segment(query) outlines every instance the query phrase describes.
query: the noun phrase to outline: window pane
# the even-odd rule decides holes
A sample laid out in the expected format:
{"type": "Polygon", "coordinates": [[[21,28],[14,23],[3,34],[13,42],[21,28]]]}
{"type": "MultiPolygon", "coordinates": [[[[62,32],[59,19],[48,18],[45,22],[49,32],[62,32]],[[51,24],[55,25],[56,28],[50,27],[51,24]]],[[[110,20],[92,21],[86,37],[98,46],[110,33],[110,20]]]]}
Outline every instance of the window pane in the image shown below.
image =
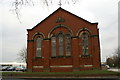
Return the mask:
{"type": "Polygon", "coordinates": [[[59,56],[63,56],[63,34],[59,34],[58,36],[59,40],[59,56]]]}
{"type": "Polygon", "coordinates": [[[52,57],[56,56],[56,37],[52,37],[51,39],[52,43],[51,41],[52,45],[51,43],[52,47],[52,57]]]}
{"type": "Polygon", "coordinates": [[[89,51],[88,53],[88,34],[87,33],[83,33],[82,36],[82,40],[83,52],[84,55],[88,55],[89,51]]]}
{"type": "Polygon", "coordinates": [[[71,50],[70,52],[71,48],[71,43],[70,45],[71,41],[71,37],[68,33],[68,35],[66,35],[66,56],[72,55],[71,54],[71,50]]]}
{"type": "Polygon", "coordinates": [[[36,45],[36,57],[41,57],[41,44],[42,40],[39,36],[39,38],[37,38],[36,43],[37,47],[36,45]]]}

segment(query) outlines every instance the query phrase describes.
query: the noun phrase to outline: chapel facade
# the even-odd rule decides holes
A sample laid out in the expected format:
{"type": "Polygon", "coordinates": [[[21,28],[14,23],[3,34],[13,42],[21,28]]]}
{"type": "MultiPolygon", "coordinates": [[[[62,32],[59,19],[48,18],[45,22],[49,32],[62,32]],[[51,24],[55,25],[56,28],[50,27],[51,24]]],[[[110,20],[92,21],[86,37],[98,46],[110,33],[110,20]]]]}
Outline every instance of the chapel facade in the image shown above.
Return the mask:
{"type": "Polygon", "coordinates": [[[27,29],[28,32],[27,37],[28,35],[27,46],[27,67],[28,71],[37,72],[65,72],[78,71],[85,70],[100,69],[100,49],[99,34],[98,23],[92,23],[71,13],[61,8],[58,8],[58,9],[41,22],[31,29],[27,29]]]}

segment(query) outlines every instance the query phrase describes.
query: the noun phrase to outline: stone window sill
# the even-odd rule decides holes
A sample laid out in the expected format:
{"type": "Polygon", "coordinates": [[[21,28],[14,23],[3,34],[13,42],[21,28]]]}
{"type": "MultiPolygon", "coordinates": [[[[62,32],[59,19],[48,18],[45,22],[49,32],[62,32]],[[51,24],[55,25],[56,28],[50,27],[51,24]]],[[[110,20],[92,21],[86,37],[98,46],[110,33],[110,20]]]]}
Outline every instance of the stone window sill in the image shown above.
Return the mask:
{"type": "Polygon", "coordinates": [[[82,55],[84,54],[80,55],[80,57],[87,58],[93,56],[89,54],[87,55],[82,55]]]}
{"type": "Polygon", "coordinates": [[[53,58],[67,58],[72,56],[56,56],[54,57],[50,57],[53,58]]]}
{"type": "Polygon", "coordinates": [[[34,57],[34,59],[43,59],[45,57],[34,57]]]}

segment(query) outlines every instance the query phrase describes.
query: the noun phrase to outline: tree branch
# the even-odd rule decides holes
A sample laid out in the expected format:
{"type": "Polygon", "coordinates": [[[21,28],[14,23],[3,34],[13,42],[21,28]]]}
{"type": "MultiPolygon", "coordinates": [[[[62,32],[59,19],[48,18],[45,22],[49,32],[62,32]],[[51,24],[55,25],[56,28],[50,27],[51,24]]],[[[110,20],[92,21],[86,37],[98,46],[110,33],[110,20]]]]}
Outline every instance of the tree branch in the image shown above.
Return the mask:
{"type": "MultiPolygon", "coordinates": [[[[14,11],[20,23],[21,23],[20,18],[20,10],[24,4],[25,5],[28,6],[26,5],[34,6],[35,4],[33,1],[35,0],[14,0],[12,4],[13,7],[15,7],[11,10],[14,11]]],[[[51,5],[53,5],[53,0],[48,0],[50,1],[46,0],[42,0],[42,3],[46,3],[44,4],[48,7],[51,5]]],[[[68,4],[72,3],[73,4],[77,4],[75,3],[79,2],[79,0],[64,0],[66,5],[66,2],[68,4]]],[[[61,5],[62,4],[64,3],[60,0],[58,0],[59,1],[58,4],[58,6],[60,1],[61,1],[61,5]]]]}

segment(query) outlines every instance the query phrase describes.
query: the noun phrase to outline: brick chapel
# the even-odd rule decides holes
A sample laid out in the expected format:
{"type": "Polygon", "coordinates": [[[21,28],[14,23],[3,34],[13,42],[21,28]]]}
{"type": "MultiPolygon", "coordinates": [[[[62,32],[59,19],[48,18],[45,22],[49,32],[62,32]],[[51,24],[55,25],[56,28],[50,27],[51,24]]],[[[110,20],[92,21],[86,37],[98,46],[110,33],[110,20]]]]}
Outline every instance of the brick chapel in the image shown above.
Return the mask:
{"type": "Polygon", "coordinates": [[[27,67],[28,71],[37,72],[65,72],[78,71],[85,70],[100,69],[100,49],[99,34],[98,23],[92,23],[87,21],[82,18],[75,15],[61,8],[58,8],[58,9],[41,22],[31,29],[27,29],[28,35],[27,33],[28,38],[27,43],[27,67]]]}

